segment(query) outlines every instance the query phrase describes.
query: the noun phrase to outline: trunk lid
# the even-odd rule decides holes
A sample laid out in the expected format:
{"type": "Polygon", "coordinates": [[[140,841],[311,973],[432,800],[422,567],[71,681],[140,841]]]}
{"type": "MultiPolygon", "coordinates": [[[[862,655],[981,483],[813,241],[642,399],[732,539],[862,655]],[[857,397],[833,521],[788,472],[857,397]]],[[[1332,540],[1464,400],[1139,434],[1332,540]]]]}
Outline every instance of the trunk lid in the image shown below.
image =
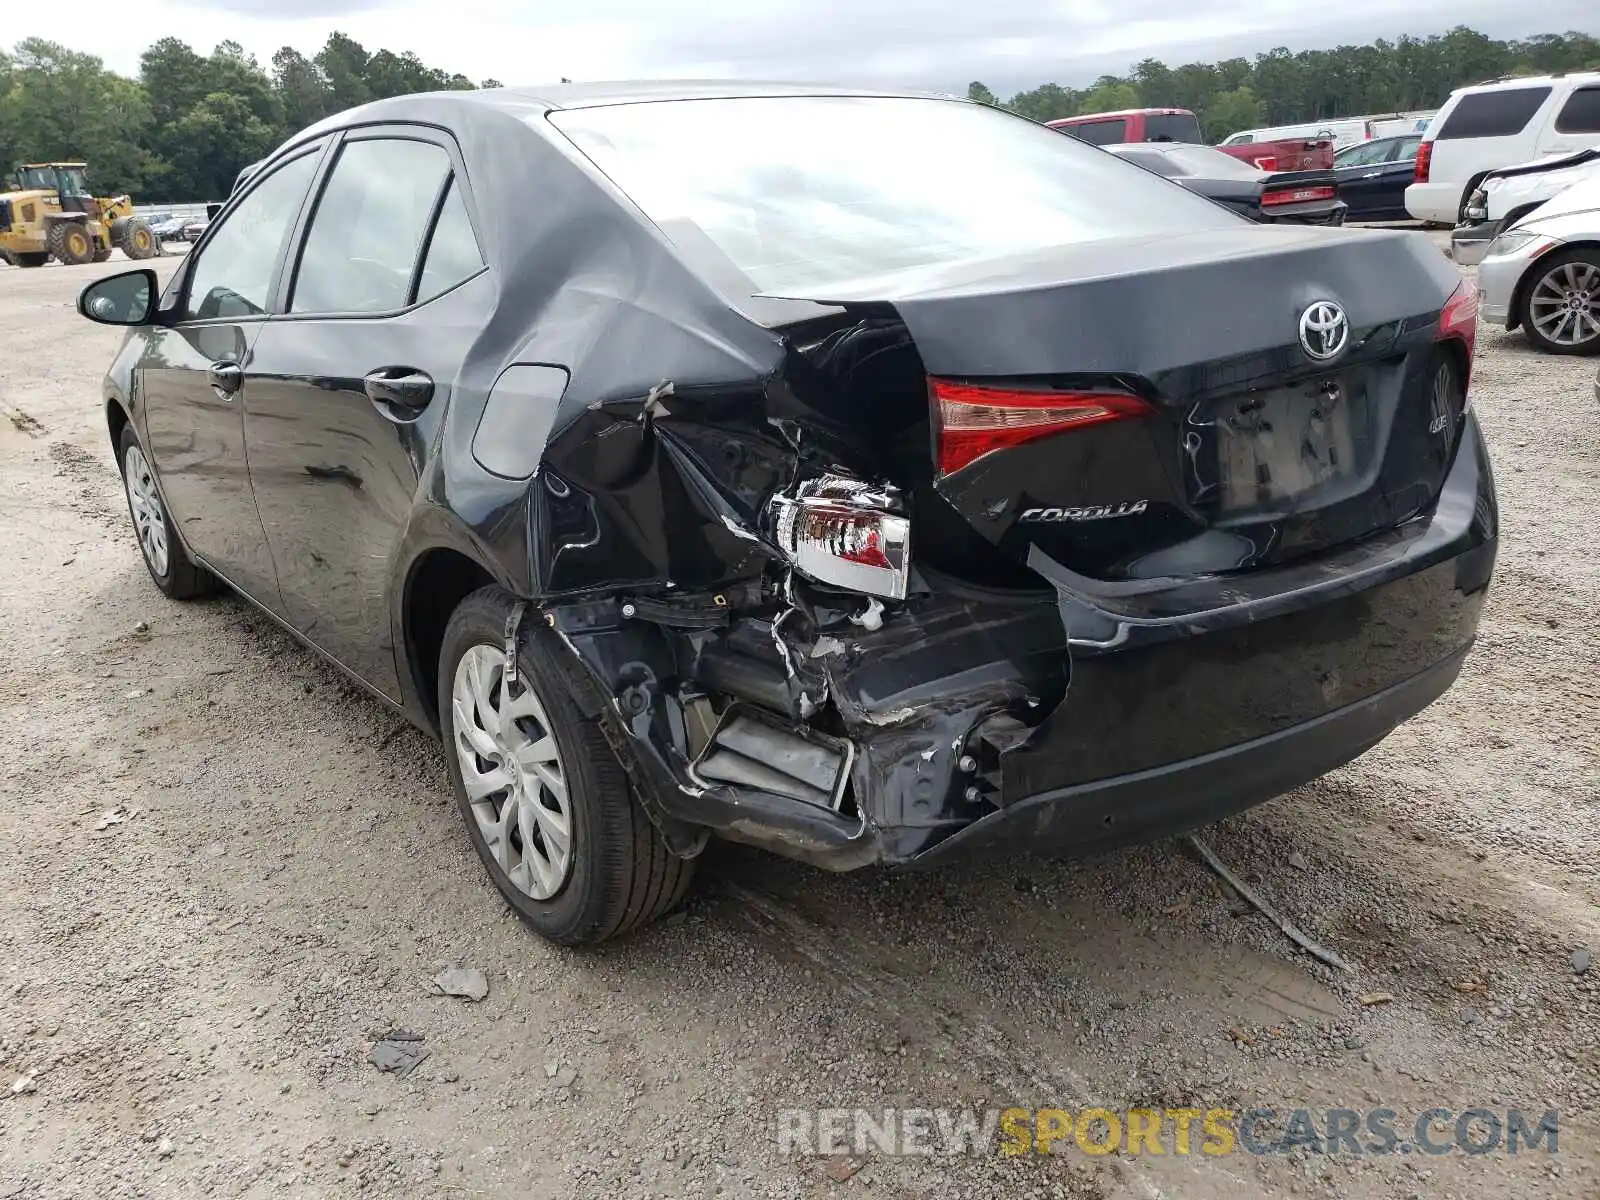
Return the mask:
{"type": "MultiPolygon", "coordinates": [[[[1017,563],[1036,549],[1077,573],[1105,580],[1186,577],[1284,562],[1387,529],[1426,509],[1438,493],[1459,436],[1468,361],[1440,342],[1440,313],[1460,282],[1449,262],[1412,234],[1245,225],[1167,237],[1111,240],[856,281],[800,298],[900,316],[931,379],[934,433],[932,491],[973,529],[1017,563]],[[1301,319],[1324,303],[1339,307],[1348,336],[1329,358],[1315,358],[1301,340],[1301,319]],[[979,421],[1000,432],[998,448],[950,455],[950,430],[983,408],[989,394],[1001,396],[999,416],[979,421]],[[1019,438],[1014,431],[1080,401],[1101,397],[1101,415],[1019,438]]],[[[919,529],[941,527],[913,512],[913,555],[919,529]]]]}

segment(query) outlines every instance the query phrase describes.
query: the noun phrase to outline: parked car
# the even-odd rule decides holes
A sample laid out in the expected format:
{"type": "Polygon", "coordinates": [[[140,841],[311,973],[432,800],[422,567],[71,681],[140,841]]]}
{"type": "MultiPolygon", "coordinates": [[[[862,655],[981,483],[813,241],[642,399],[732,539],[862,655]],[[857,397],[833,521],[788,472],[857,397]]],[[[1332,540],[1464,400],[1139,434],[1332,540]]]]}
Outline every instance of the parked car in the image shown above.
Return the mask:
{"type": "Polygon", "coordinates": [[[209,227],[210,217],[186,220],[180,228],[180,236],[182,240],[192,243],[199,241],[209,227]]]}
{"type": "Polygon", "coordinates": [[[1600,354],[1600,178],[1591,178],[1569,187],[1496,237],[1479,265],[1483,319],[1511,330],[1520,328],[1530,343],[1543,351],[1560,354],[1600,354]]]}
{"type": "Polygon", "coordinates": [[[133,328],[106,377],[103,404],[147,569],[168,597],[197,597],[225,580],[444,745],[450,781],[475,851],[513,909],[548,938],[585,943],[637,926],[677,903],[710,836],[740,840],[829,869],[930,866],[983,855],[1074,854],[1190,828],[1280,795],[1363,753],[1449,688],[1472,644],[1497,550],[1497,507],[1482,437],[1467,398],[1477,300],[1450,262],[1412,234],[1256,225],[1128,161],[968,100],[786,85],[654,82],[397,96],[330,118],[288,141],[245,183],[162,291],[150,270],[104,278],[83,291],[84,316],[133,328]]]}
{"type": "Polygon", "coordinates": [[[1341,225],[1346,218],[1346,204],[1339,198],[1333,171],[1265,172],[1210,147],[1178,144],[1147,143],[1104,147],[1109,151],[1176,182],[1256,222],[1341,225]]]}
{"type": "Polygon", "coordinates": [[[183,229],[189,222],[189,218],[168,215],[166,219],[152,226],[152,231],[160,242],[183,240],[183,229]]]}
{"type": "Polygon", "coordinates": [[[1197,116],[1190,110],[1174,108],[1153,108],[1116,111],[1083,115],[1046,122],[1048,126],[1095,145],[1105,146],[1114,144],[1146,142],[1173,142],[1205,144],[1197,116]]]}
{"type": "Polygon", "coordinates": [[[1462,265],[1477,265],[1501,231],[1515,225],[1524,217],[1567,188],[1586,179],[1600,177],[1600,147],[1571,154],[1559,155],[1491,172],[1484,176],[1468,200],[1463,220],[1452,233],[1452,256],[1462,265]]]}
{"type": "Polygon", "coordinates": [[[1255,145],[1265,142],[1326,139],[1332,141],[1335,151],[1375,137],[1373,122],[1362,117],[1316,121],[1235,132],[1218,144],[1222,148],[1255,145]]]}
{"type": "Polygon", "coordinates": [[[1507,79],[1455,90],[1430,124],[1418,149],[1413,182],[1406,192],[1406,208],[1415,219],[1452,226],[1464,220],[1467,203],[1482,178],[1491,171],[1541,158],[1600,146],[1600,71],[1507,79]]]}
{"type": "Polygon", "coordinates": [[[1335,155],[1334,165],[1339,197],[1348,205],[1346,220],[1374,221],[1404,220],[1409,218],[1404,201],[1405,190],[1413,178],[1415,155],[1422,135],[1414,134],[1398,137],[1380,138],[1350,146],[1335,155]]]}

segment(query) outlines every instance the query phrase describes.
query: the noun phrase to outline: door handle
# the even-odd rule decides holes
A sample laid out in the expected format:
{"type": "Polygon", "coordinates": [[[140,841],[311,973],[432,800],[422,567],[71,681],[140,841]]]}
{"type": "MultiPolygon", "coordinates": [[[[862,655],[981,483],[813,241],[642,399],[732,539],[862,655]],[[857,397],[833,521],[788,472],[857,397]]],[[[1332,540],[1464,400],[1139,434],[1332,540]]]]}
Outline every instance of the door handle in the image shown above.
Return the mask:
{"type": "Polygon", "coordinates": [[[241,366],[236,362],[223,360],[214,362],[207,367],[207,381],[220,399],[230,400],[243,384],[243,374],[241,366]]]}
{"type": "Polygon", "coordinates": [[[409,413],[421,412],[430,402],[434,392],[434,382],[427,374],[408,367],[389,367],[376,370],[366,375],[363,382],[366,395],[376,404],[387,406],[409,413]]]}
{"type": "Polygon", "coordinates": [[[1362,175],[1361,178],[1366,179],[1376,178],[1383,173],[1380,171],[1371,171],[1373,172],[1368,172],[1362,175]]]}

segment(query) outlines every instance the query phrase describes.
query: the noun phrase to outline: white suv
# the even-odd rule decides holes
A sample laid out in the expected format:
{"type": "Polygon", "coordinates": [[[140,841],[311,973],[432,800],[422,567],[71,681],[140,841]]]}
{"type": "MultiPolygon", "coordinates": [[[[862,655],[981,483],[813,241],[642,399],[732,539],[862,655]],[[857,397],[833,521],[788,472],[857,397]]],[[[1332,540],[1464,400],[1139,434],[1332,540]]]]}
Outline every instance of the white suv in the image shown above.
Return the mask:
{"type": "Polygon", "coordinates": [[[1543,157],[1600,146],[1600,72],[1585,72],[1562,75],[1508,79],[1455,90],[1427,128],[1417,156],[1414,181],[1405,192],[1406,209],[1418,220],[1454,226],[1461,220],[1465,204],[1481,177],[1489,171],[1543,157]]]}

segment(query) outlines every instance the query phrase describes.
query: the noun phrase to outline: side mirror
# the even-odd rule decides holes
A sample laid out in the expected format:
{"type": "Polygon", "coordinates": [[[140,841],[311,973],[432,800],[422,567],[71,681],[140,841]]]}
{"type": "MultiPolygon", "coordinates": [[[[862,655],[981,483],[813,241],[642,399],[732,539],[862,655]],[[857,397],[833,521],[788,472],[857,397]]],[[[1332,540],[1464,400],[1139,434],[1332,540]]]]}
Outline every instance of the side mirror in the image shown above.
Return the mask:
{"type": "Polygon", "coordinates": [[[152,323],[158,289],[158,283],[154,270],[140,269],[103,278],[87,286],[80,295],[77,306],[79,314],[98,323],[119,326],[139,326],[152,323]]]}

